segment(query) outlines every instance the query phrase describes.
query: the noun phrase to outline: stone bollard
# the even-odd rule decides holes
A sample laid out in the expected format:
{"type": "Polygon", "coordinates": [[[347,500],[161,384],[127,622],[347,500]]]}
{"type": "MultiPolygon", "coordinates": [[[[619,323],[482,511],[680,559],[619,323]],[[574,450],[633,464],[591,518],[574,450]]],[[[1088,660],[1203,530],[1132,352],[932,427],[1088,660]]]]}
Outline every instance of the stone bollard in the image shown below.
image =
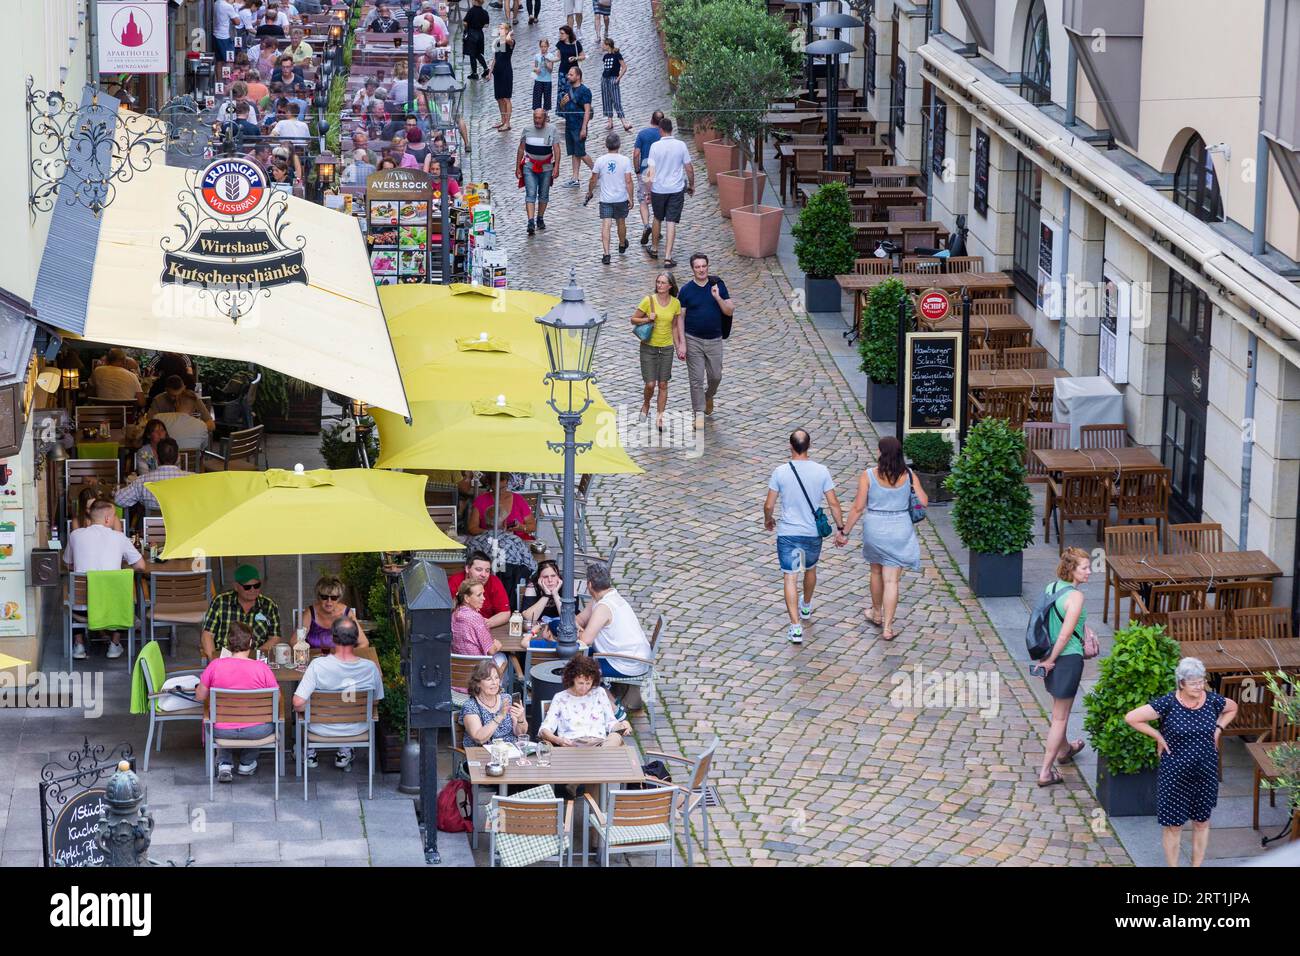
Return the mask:
{"type": "Polygon", "coordinates": [[[143,803],[145,794],[138,777],[130,768],[130,764],[123,759],[107,785],[105,797],[108,808],[100,822],[95,842],[106,856],[106,867],[148,866],[148,851],[154,822],[143,803]]]}

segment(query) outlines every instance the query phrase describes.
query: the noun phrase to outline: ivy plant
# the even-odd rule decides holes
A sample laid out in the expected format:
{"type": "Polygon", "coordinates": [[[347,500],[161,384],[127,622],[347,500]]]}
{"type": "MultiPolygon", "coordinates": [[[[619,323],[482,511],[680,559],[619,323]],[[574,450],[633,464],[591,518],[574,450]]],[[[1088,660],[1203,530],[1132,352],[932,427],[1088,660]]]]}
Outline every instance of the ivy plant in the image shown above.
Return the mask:
{"type": "Polygon", "coordinates": [[[1132,774],[1155,768],[1158,762],[1156,744],[1153,740],[1130,727],[1124,719],[1128,712],[1176,689],[1175,671],[1180,655],[1179,645],[1167,635],[1163,627],[1132,624],[1116,632],[1111,654],[1099,661],[1099,679],[1093,690],[1084,696],[1085,709],[1084,727],[1096,752],[1106,760],[1110,774],[1132,774]]]}
{"type": "Polygon", "coordinates": [[[953,520],[955,529],[967,550],[983,554],[1006,555],[1021,551],[1031,543],[1034,535],[1034,516],[1032,496],[1025,479],[1025,440],[1022,432],[1000,419],[984,419],[971,429],[944,486],[954,494],[953,520]]]}

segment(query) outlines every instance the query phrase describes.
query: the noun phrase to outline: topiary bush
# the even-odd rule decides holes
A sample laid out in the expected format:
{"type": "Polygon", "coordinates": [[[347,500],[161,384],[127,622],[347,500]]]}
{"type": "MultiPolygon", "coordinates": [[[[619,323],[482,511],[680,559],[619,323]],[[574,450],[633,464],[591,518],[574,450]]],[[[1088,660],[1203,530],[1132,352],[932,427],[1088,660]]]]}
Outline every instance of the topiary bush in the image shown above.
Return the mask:
{"type": "Polygon", "coordinates": [[[940,432],[916,432],[905,436],[903,443],[904,453],[916,469],[926,472],[943,472],[949,470],[953,453],[953,445],[940,432]]]}
{"type": "Polygon", "coordinates": [[[900,303],[905,303],[910,327],[914,310],[914,304],[903,283],[894,277],[872,288],[864,312],[862,325],[863,331],[857,343],[862,361],[860,367],[875,383],[885,385],[896,384],[898,375],[898,327],[900,303]]]}
{"type": "Polygon", "coordinates": [[[1093,690],[1084,696],[1085,709],[1084,727],[1096,752],[1106,759],[1108,772],[1115,775],[1139,773],[1156,767],[1158,761],[1155,741],[1130,727],[1124,719],[1128,712],[1176,689],[1175,671],[1180,655],[1179,644],[1168,637],[1163,626],[1148,626],[1133,623],[1115,633],[1111,654],[1099,661],[1099,679],[1093,690]]]}
{"type": "Polygon", "coordinates": [[[955,529],[966,548],[981,554],[1006,555],[1021,551],[1032,542],[1034,533],[1033,504],[1024,469],[1025,440],[1022,432],[1000,419],[984,419],[971,429],[944,486],[954,494],[953,520],[955,529]]]}
{"type": "Polygon", "coordinates": [[[853,243],[852,212],[847,189],[841,182],[822,185],[809,199],[792,231],[795,238],[795,252],[800,268],[808,277],[826,279],[852,272],[855,256],[853,243]]]}

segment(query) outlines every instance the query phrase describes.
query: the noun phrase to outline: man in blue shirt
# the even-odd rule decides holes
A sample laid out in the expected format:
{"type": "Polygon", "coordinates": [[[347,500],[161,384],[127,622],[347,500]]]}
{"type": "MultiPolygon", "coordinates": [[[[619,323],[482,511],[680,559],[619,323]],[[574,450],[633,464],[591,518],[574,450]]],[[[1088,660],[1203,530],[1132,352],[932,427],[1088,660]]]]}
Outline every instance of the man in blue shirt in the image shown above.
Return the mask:
{"type": "Polygon", "coordinates": [[[664,115],[662,111],[656,110],[652,115],[649,126],[639,131],[635,139],[632,158],[635,174],[637,199],[643,226],[643,232],[640,240],[642,245],[648,244],[652,231],[650,212],[650,192],[644,181],[643,176],[647,168],[650,148],[661,136],[660,124],[664,115]]]}
{"type": "Polygon", "coordinates": [[[593,160],[587,153],[585,147],[589,122],[592,114],[592,94],[590,89],[582,83],[582,70],[574,65],[567,74],[569,86],[557,105],[565,118],[565,134],[566,148],[571,158],[572,168],[572,179],[564,184],[567,188],[577,188],[580,184],[578,179],[580,164],[584,163],[590,170],[593,166],[593,160]]]}
{"type": "Polygon", "coordinates": [[[729,336],[731,319],[735,309],[726,286],[718,277],[710,276],[708,270],[709,260],[705,254],[697,252],[690,259],[693,278],[679,289],[678,296],[684,315],[684,345],[678,349],[678,358],[687,361],[689,384],[696,428],[703,428],[703,416],[713,414],[714,400],[722,375],[724,331],[729,336]]]}

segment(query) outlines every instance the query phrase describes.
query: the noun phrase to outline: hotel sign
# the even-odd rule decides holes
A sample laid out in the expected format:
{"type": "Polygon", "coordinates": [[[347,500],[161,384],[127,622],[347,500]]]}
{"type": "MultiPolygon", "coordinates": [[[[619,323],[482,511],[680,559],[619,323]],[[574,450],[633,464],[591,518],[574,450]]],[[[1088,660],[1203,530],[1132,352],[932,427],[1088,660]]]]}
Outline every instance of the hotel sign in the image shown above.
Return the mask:
{"type": "Polygon", "coordinates": [[[101,74],[165,74],[169,72],[169,42],[168,0],[98,0],[98,61],[101,74]]]}
{"type": "Polygon", "coordinates": [[[292,283],[308,284],[304,261],[305,237],[292,235],[286,218],[289,202],[283,193],[270,189],[266,173],[258,163],[240,157],[216,159],[198,173],[191,189],[181,194],[178,206],[180,237],[164,236],[162,284],[196,285],[200,291],[211,296],[223,313],[235,321],[251,309],[260,295],[269,295],[272,288],[292,283]]]}

